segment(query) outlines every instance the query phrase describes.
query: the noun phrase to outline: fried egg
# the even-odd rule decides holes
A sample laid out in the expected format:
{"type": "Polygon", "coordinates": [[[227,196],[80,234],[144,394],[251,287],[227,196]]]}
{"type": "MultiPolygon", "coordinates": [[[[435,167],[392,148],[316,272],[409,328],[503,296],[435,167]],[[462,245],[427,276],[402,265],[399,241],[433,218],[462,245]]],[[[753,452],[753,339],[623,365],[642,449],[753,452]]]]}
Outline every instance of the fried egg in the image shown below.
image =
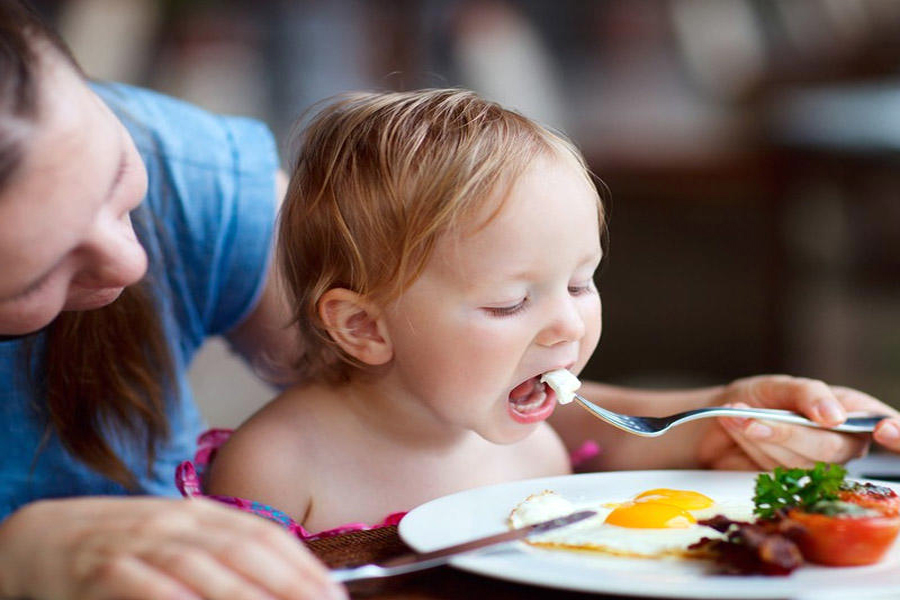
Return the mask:
{"type": "Polygon", "coordinates": [[[515,528],[565,515],[577,510],[590,509],[598,512],[595,516],[578,523],[530,537],[528,543],[540,547],[591,551],[610,555],[645,558],[686,557],[697,556],[687,548],[704,537],[716,538],[723,535],[711,528],[700,525],[696,522],[720,514],[735,520],[751,519],[753,507],[749,501],[731,500],[717,502],[705,495],[690,490],[650,489],[620,502],[576,504],[551,490],[529,496],[514,508],[509,517],[509,526],[515,528]]]}

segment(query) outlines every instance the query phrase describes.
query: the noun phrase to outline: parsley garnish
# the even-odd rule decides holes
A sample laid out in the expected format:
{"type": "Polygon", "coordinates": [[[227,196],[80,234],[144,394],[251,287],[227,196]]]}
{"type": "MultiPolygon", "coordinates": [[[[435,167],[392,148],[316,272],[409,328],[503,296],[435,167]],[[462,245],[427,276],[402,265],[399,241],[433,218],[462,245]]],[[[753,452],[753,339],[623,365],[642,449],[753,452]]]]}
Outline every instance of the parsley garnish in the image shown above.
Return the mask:
{"type": "Polygon", "coordinates": [[[785,469],[777,466],[771,475],[762,473],[757,477],[754,498],[755,514],[763,518],[772,518],[779,509],[794,507],[805,509],[822,500],[834,500],[838,497],[837,493],[847,472],[841,465],[817,462],[813,469],[785,469]]]}

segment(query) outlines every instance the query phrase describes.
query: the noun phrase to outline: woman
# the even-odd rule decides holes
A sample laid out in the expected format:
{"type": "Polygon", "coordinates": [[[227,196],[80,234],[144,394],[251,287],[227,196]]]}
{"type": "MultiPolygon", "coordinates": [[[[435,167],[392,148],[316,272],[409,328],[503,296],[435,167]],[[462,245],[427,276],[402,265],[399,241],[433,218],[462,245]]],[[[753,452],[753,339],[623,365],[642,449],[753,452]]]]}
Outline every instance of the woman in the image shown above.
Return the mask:
{"type": "MultiPolygon", "coordinates": [[[[191,357],[206,337],[223,333],[250,363],[260,368],[296,353],[285,330],[276,278],[267,267],[276,205],[276,158],[271,134],[253,121],[218,117],[153,93],[123,86],[89,84],[57,38],[18,0],[0,1],[0,335],[0,532],[0,597],[73,598],[240,597],[325,598],[345,595],[300,545],[267,521],[204,502],[147,497],[175,495],[174,466],[191,455],[201,424],[184,375],[191,357]]],[[[753,435],[754,422],[721,427],[706,423],[700,446],[689,437],[700,432],[688,426],[666,438],[673,449],[671,463],[750,468],[772,462],[788,464],[819,458],[841,462],[865,450],[865,439],[787,427],[770,428],[768,438],[753,435]]],[[[840,421],[845,406],[878,405],[868,397],[804,380],[767,378],[738,381],[725,388],[659,395],[661,409],[731,400],[796,408],[823,422],[840,421]]],[[[598,423],[569,410],[560,412],[561,429],[571,445],[592,436],[598,423]]],[[[648,394],[593,385],[585,387],[594,398],[627,411],[629,400],[648,394]]],[[[621,455],[602,454],[594,466],[614,469],[638,440],[616,443],[621,455]]]]}
{"type": "Polygon", "coordinates": [[[303,547],[274,524],[210,503],[157,498],[45,500],[51,498],[129,494],[174,495],[174,465],[191,451],[202,422],[188,396],[185,373],[189,358],[206,336],[225,332],[235,348],[253,363],[287,348],[273,300],[274,278],[265,276],[275,207],[277,158],[271,134],[255,122],[215,117],[161,97],[124,87],[89,86],[60,42],[21,3],[4,1],[0,6],[0,330],[0,424],[3,458],[0,469],[0,519],[13,514],[0,524],[0,597],[78,598],[87,597],[322,598],[346,596],[303,547]]]}

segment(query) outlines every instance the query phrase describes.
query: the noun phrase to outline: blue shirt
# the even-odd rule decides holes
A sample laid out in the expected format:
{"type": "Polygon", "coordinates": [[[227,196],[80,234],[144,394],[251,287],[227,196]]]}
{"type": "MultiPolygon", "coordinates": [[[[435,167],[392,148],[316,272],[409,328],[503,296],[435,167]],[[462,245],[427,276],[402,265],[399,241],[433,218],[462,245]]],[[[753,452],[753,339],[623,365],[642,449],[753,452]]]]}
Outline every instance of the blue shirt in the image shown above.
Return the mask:
{"type": "MultiPolygon", "coordinates": [[[[127,126],[148,170],[149,186],[146,199],[133,214],[134,227],[149,256],[148,277],[152,278],[175,368],[178,397],[168,399],[171,439],[159,446],[152,473],[148,474],[142,446],[108,435],[113,448],[140,481],[137,493],[177,496],[173,475],[178,462],[192,458],[197,436],[205,427],[191,395],[186,372],[193,356],[207,337],[226,332],[242,321],[255,305],[265,280],[276,212],[274,174],[278,166],[274,139],[264,124],[248,119],[215,115],[183,102],[156,93],[118,84],[95,84],[94,89],[127,126]]],[[[0,518],[36,499],[68,496],[129,493],[122,486],[93,471],[69,455],[53,432],[45,441],[46,422],[41,415],[42,398],[35,397],[23,371],[29,367],[39,379],[40,364],[25,365],[22,356],[23,341],[0,342],[0,518]]],[[[38,351],[42,340],[38,335],[36,342],[38,351]]]]}

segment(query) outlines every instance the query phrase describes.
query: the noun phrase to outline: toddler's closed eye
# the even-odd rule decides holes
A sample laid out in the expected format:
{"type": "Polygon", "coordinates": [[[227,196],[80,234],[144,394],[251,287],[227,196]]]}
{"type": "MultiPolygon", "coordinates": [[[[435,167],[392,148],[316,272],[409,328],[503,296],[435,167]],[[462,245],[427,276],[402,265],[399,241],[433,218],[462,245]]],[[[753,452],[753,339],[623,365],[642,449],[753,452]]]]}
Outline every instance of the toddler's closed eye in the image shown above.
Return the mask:
{"type": "Polygon", "coordinates": [[[491,315],[501,317],[513,315],[523,310],[526,306],[527,298],[525,298],[513,305],[500,307],[484,307],[483,309],[491,315]]]}
{"type": "Polygon", "coordinates": [[[573,295],[578,295],[593,292],[595,288],[593,280],[582,285],[577,285],[569,286],[568,289],[569,293],[573,295]]]}

